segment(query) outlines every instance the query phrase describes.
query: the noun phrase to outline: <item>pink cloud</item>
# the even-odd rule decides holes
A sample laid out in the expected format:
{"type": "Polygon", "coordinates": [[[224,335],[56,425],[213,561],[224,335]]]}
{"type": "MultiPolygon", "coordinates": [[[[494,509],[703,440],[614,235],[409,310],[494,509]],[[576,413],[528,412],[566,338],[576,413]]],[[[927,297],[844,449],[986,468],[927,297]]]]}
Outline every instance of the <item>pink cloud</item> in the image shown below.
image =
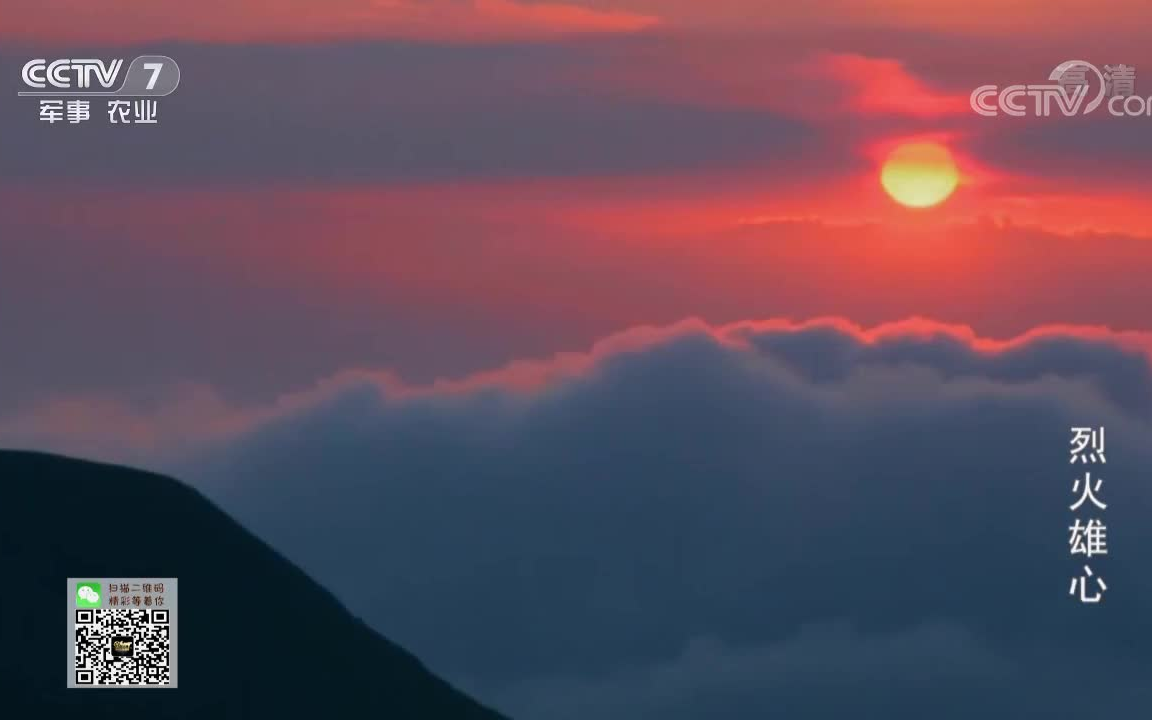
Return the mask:
{"type": "Polygon", "coordinates": [[[935,118],[944,116],[971,113],[967,96],[951,95],[935,90],[907,70],[903,63],[897,59],[868,57],[856,54],[830,54],[820,58],[813,71],[816,77],[825,76],[842,85],[845,93],[844,101],[848,109],[859,113],[885,115],[900,115],[921,118],[935,118]]]}
{"type": "Polygon", "coordinates": [[[0,26],[0,37],[24,41],[122,43],[178,39],[217,42],[323,40],[337,38],[393,37],[442,40],[467,39],[501,39],[572,34],[628,32],[646,29],[660,23],[657,16],[617,10],[595,10],[574,2],[527,3],[516,0],[472,0],[464,3],[453,0],[334,0],[322,4],[308,0],[286,0],[272,4],[247,0],[209,6],[177,0],[159,0],[147,3],[107,3],[96,5],[78,0],[47,0],[18,10],[0,26]],[[66,25],[59,22],[61,16],[71,19],[66,25]]]}
{"type": "Polygon", "coordinates": [[[616,10],[610,11],[598,11],[577,5],[551,2],[527,4],[510,0],[473,0],[474,12],[498,26],[511,29],[521,28],[527,31],[586,32],[625,32],[642,30],[658,25],[658,17],[616,10]]]}

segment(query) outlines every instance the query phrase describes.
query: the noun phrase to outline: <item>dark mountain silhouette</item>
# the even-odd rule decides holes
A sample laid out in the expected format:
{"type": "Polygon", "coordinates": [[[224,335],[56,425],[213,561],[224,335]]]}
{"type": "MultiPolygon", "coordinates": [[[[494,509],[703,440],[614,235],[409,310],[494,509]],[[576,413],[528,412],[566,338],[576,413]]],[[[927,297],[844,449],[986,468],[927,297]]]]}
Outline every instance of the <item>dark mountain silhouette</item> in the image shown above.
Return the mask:
{"type": "Polygon", "coordinates": [[[0,715],[15,718],[222,718],[383,718],[399,720],[502,720],[500,715],[481,706],[430,673],[416,658],[376,633],[346,611],[335,598],[191,488],[169,478],[130,469],[29,452],[0,452],[0,715]],[[178,577],[178,687],[174,689],[67,689],[67,577],[178,577]]]}

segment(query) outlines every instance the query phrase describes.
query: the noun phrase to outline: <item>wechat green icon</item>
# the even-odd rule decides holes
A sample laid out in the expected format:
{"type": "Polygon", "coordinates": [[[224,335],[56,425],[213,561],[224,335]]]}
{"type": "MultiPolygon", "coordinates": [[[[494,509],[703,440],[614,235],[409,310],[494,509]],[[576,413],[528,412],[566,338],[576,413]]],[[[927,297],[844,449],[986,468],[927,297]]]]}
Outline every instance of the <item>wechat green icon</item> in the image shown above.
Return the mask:
{"type": "Polygon", "coordinates": [[[84,582],[77,583],[76,598],[76,606],[82,608],[92,608],[99,607],[101,602],[100,589],[100,583],[96,582],[84,582]]]}

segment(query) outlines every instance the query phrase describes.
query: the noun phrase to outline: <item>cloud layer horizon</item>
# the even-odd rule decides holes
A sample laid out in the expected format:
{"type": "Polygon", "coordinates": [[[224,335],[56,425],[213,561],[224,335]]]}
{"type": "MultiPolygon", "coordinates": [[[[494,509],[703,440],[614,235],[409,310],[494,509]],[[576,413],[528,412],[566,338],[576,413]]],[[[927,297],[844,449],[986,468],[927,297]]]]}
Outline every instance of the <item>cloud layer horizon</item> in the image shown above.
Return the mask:
{"type": "Polygon", "coordinates": [[[1152,701],[1144,678],[1152,663],[1152,626],[1143,613],[1152,580],[1140,558],[1152,549],[1147,513],[1152,507],[1152,376],[1146,335],[1085,328],[1045,328],[1006,342],[983,339],[962,328],[917,319],[865,330],[840,319],[798,324],[779,321],[712,327],[700,321],[631,330],[605,339],[592,350],[417,389],[376,373],[350,373],[260,411],[216,410],[215,433],[196,442],[168,421],[178,454],[156,454],[154,463],[189,481],[323,583],[372,626],[415,651],[436,671],[522,720],[760,717],[778,711],[800,719],[888,713],[891,717],[1071,717],[1091,710],[1099,717],[1129,717],[1152,701]],[[1087,561],[1067,554],[1073,481],[1087,470],[1103,478],[1112,555],[1087,561]],[[1107,465],[1069,465],[1071,426],[1107,427],[1107,465]],[[1081,606],[1067,591],[1085,561],[1107,577],[1109,592],[1100,606],[1081,606]]]}

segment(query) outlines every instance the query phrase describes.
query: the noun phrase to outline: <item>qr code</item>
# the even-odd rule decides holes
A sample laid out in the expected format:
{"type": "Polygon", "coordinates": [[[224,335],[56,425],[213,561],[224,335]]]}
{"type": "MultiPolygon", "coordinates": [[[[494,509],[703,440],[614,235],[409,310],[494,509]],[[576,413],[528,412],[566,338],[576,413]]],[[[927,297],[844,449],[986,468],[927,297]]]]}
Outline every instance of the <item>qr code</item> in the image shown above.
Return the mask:
{"type": "Polygon", "coordinates": [[[161,686],[170,684],[170,636],[169,611],[164,609],[103,608],[101,609],[76,609],[74,649],[76,685],[140,686],[161,686]]]}

